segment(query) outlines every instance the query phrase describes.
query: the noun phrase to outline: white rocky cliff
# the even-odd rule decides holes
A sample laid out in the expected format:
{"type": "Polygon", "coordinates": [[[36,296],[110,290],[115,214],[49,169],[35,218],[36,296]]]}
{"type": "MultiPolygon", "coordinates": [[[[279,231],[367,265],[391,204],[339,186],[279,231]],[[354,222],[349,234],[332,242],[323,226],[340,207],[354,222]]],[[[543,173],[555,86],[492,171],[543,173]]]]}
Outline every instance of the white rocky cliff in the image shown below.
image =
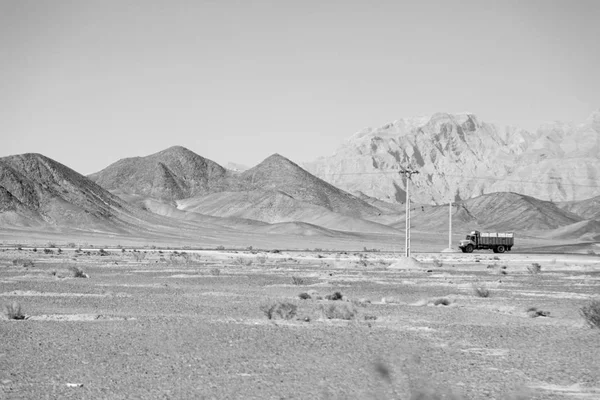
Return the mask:
{"type": "Polygon", "coordinates": [[[542,126],[534,133],[513,127],[502,127],[480,121],[475,115],[437,113],[430,117],[402,119],[375,129],[366,129],[355,134],[342,145],[333,156],[321,158],[304,166],[307,170],[338,187],[353,193],[361,193],[386,201],[403,202],[405,197],[405,182],[403,176],[395,171],[408,166],[418,169],[420,173],[414,176],[411,197],[415,202],[441,204],[451,200],[466,199],[491,192],[511,191],[550,201],[582,200],[600,195],[600,109],[581,124],[554,123],[542,126]]]}

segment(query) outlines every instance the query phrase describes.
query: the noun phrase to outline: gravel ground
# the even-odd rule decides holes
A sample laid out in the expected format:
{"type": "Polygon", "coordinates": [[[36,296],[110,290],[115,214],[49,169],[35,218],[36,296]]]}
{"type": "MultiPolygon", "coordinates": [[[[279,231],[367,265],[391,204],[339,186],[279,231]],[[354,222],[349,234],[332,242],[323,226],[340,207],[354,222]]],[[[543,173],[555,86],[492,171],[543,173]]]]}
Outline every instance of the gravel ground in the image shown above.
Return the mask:
{"type": "Polygon", "coordinates": [[[5,250],[0,252],[0,304],[20,303],[26,320],[0,319],[0,397],[10,399],[94,399],[102,398],[213,399],[436,399],[600,399],[600,329],[591,329],[579,314],[579,309],[600,294],[600,257],[567,255],[415,254],[418,263],[407,263],[404,269],[395,254],[373,253],[206,253],[175,255],[150,250],[142,256],[129,250],[100,256],[97,251],[79,253],[5,250]],[[268,319],[261,306],[290,302],[298,308],[292,319],[268,319]],[[331,305],[345,312],[348,319],[327,319],[331,305]],[[550,315],[532,318],[526,310],[533,307],[550,315]],[[79,267],[89,278],[74,278],[72,267],[79,267]],[[489,290],[488,298],[475,295],[474,286],[489,290]],[[534,275],[526,268],[536,261],[542,268],[534,275]],[[324,299],[337,291],[344,295],[340,301],[324,299]],[[310,292],[312,299],[302,300],[297,295],[310,292]],[[448,305],[433,305],[446,298],[448,305]]]}

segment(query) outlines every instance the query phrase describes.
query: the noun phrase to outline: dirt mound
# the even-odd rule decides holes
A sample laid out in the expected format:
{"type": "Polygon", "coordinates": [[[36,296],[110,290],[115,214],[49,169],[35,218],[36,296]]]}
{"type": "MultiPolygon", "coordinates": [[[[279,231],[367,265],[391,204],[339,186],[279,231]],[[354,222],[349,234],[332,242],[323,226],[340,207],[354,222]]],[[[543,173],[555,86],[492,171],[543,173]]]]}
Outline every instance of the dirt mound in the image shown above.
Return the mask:
{"type": "Polygon", "coordinates": [[[406,257],[404,256],[397,259],[394,263],[387,267],[387,269],[405,270],[408,269],[420,269],[424,268],[423,264],[418,261],[412,257],[406,257]]]}

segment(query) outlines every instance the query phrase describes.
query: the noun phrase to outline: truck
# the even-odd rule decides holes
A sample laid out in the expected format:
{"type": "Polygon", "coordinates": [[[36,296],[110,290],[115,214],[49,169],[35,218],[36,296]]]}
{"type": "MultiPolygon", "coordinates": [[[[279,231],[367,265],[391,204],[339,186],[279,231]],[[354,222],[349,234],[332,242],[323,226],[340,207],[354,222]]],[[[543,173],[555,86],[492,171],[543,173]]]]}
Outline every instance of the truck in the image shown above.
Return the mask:
{"type": "Polygon", "coordinates": [[[514,232],[496,233],[490,233],[475,231],[473,231],[467,235],[465,239],[460,241],[459,247],[463,253],[471,253],[475,250],[490,249],[495,253],[503,253],[506,251],[511,251],[511,249],[514,244],[514,232]]]}

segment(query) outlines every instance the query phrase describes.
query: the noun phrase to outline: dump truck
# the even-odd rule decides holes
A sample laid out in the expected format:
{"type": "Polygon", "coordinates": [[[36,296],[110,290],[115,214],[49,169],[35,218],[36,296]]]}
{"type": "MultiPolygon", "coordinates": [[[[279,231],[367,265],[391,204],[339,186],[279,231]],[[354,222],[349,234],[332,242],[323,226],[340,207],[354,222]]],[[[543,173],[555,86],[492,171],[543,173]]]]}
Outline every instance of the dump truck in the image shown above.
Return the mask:
{"type": "Polygon", "coordinates": [[[506,251],[511,251],[511,249],[514,244],[514,232],[498,233],[490,233],[475,231],[473,231],[467,235],[465,239],[460,241],[459,247],[463,253],[470,253],[474,250],[491,249],[495,253],[503,253],[506,251]]]}

